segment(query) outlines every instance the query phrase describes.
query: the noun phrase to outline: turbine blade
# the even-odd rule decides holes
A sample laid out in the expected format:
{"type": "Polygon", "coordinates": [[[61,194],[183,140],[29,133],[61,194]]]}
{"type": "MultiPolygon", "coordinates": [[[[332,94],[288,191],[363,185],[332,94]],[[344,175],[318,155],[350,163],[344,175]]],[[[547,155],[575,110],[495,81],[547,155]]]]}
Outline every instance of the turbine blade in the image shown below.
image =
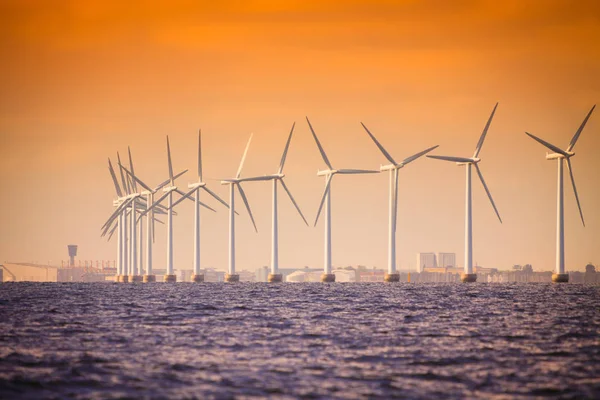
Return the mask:
{"type": "Polygon", "coordinates": [[[561,154],[568,158],[568,154],[564,151],[556,146],[537,137],[527,132],[524,132],[530,137],[538,142],[556,153],[557,153],[561,154]]]}
{"type": "Polygon", "coordinates": [[[329,169],[333,169],[321,144],[317,137],[311,124],[308,118],[309,117],[306,117],[309,127],[317,145],[323,159],[325,163],[329,168],[329,169]]]}
{"type": "Polygon", "coordinates": [[[315,220],[314,225],[315,227],[317,223],[324,204],[325,199],[330,189],[330,185],[333,175],[328,175],[327,178],[326,185],[324,190],[315,220]]]}
{"type": "MultiPolygon", "coordinates": [[[[152,189],[142,181],[138,178],[131,172],[125,167],[123,165],[119,165],[121,169],[123,169],[129,177],[130,177],[135,181],[140,184],[143,188],[149,191],[152,191],[152,189]]],[[[134,189],[137,193],[137,188],[135,188],[134,189]]]]}
{"type": "Polygon", "coordinates": [[[278,174],[281,174],[283,170],[287,155],[287,154],[292,137],[295,125],[295,122],[294,122],[287,140],[284,150],[280,163],[278,171],[278,174]]]}
{"type": "Polygon", "coordinates": [[[595,104],[591,109],[587,115],[579,128],[573,137],[567,149],[570,153],[574,147],[578,139],[588,120],[595,108],[595,104]]]}
{"type": "Polygon", "coordinates": [[[153,218],[154,221],[159,223],[163,225],[165,224],[164,222],[156,218],[153,218]]]}
{"type": "MultiPolygon", "coordinates": [[[[170,178],[166,180],[165,180],[154,189],[155,192],[161,189],[170,183],[170,178]]],[[[177,174],[173,177],[173,181],[174,181],[178,178],[184,174],[189,170],[187,169],[186,169],[181,172],[177,174]]]]}
{"type": "Polygon", "coordinates": [[[291,193],[284,181],[285,180],[281,179],[280,182],[282,186],[288,195],[291,201],[295,207],[301,217],[307,226],[308,226],[308,223],[291,193]]]}
{"type": "Polygon", "coordinates": [[[343,174],[365,174],[376,173],[380,173],[380,171],[378,170],[372,170],[352,169],[340,169],[336,171],[338,172],[336,173],[343,174]]]}
{"type": "Polygon", "coordinates": [[[427,155],[428,158],[430,158],[448,161],[452,162],[465,163],[469,163],[473,162],[473,160],[469,158],[460,157],[448,156],[431,155],[427,155]]]}
{"type": "Polygon", "coordinates": [[[133,180],[132,184],[134,192],[137,192],[137,185],[135,179],[135,174],[134,169],[131,152],[129,145],[128,148],[128,153],[130,168],[131,174],[130,174],[133,180]]]}
{"type": "Polygon", "coordinates": [[[229,209],[229,205],[221,198],[207,187],[206,186],[202,186],[202,188],[214,198],[222,204],[227,208],[229,209]]]}
{"type": "Polygon", "coordinates": [[[245,161],[246,156],[253,136],[253,134],[251,134],[246,146],[246,147],[241,160],[236,176],[236,178],[239,178],[241,174],[242,168],[245,161]]]}
{"type": "Polygon", "coordinates": [[[172,204],[171,208],[173,208],[184,200],[188,198],[190,198],[190,200],[195,201],[189,197],[197,190],[197,188],[193,188],[195,189],[192,189],[186,193],[181,192],[178,190],[175,191],[181,195],[181,197],[172,204]]]}
{"type": "Polygon", "coordinates": [[[240,184],[239,183],[235,185],[237,186],[237,187],[248,212],[255,230],[255,232],[258,232],[253,215],[251,209],[244,191],[240,184]]]}
{"type": "MultiPolygon", "coordinates": [[[[187,193],[184,193],[178,189],[174,190],[183,197],[177,200],[172,206],[173,208],[177,202],[178,203],[184,199],[188,199],[191,201],[195,203],[196,200],[190,197],[193,192],[199,188],[195,188],[197,189],[193,189],[187,193]]],[[[214,212],[216,212],[216,210],[206,204],[202,202],[198,202],[201,206],[214,212]]]]}
{"type": "Polygon", "coordinates": [[[109,235],[107,239],[107,241],[110,241],[115,231],[118,226],[119,225],[116,225],[110,230],[109,235]]]}
{"type": "Polygon", "coordinates": [[[118,223],[114,221],[113,221],[102,231],[101,236],[102,237],[106,236],[109,232],[109,231],[113,230],[117,225],[118,227],[118,223]]]}
{"type": "Polygon", "coordinates": [[[132,198],[133,199],[128,199],[124,202],[119,205],[107,220],[101,229],[103,229],[110,225],[115,218],[122,212],[124,208],[128,207],[129,205],[134,199],[132,198]]]}
{"type": "Polygon", "coordinates": [[[109,167],[109,171],[111,175],[112,180],[115,187],[116,192],[118,197],[122,197],[124,195],[123,194],[120,187],[119,186],[117,178],[113,167],[111,161],[109,157],[108,159],[109,167]]]}
{"type": "Polygon", "coordinates": [[[569,172],[571,181],[572,183],[574,193],[579,211],[583,226],[585,227],[585,223],[579,198],[578,193],[574,179],[574,177],[571,163],[570,158],[566,158],[567,164],[567,168],[569,172]]]}
{"type": "Polygon", "coordinates": [[[500,222],[502,223],[502,220],[497,209],[493,199],[484,179],[479,167],[477,164],[474,164],[475,167],[481,181],[489,199],[494,210],[500,222]]]}
{"type": "Polygon", "coordinates": [[[271,180],[276,178],[278,176],[274,176],[264,175],[266,176],[262,176],[245,178],[236,179],[237,182],[260,181],[266,181],[271,180]]]}
{"type": "MultiPolygon", "coordinates": [[[[128,185],[122,170],[120,168],[120,172],[123,190],[128,194],[131,194],[130,189],[128,185]]],[[[117,152],[117,155],[118,165],[120,165],[122,164],[120,158],[119,152],[117,152]]]]}
{"type": "Polygon", "coordinates": [[[440,146],[438,145],[436,145],[413,155],[405,159],[401,162],[401,164],[406,165],[415,160],[426,154],[440,146]]]}
{"type": "Polygon", "coordinates": [[[478,157],[484,142],[486,136],[490,125],[496,111],[498,104],[499,103],[496,103],[490,116],[481,135],[476,147],[473,157],[474,158],[478,157]]]}
{"type": "Polygon", "coordinates": [[[170,192],[165,192],[163,195],[156,200],[148,207],[142,212],[142,216],[146,214],[160,203],[168,196],[170,192]]]}
{"type": "Polygon", "coordinates": [[[388,160],[388,161],[394,165],[397,165],[396,161],[392,158],[392,157],[384,148],[381,144],[363,123],[361,121],[361,124],[366,131],[367,133],[382,153],[388,160]]]}
{"type": "Polygon", "coordinates": [[[173,171],[172,164],[171,154],[170,147],[169,138],[167,134],[167,144],[168,162],[169,176],[171,184],[172,186],[174,183],[173,171]]]}
{"type": "Polygon", "coordinates": [[[201,129],[199,130],[198,143],[199,143],[198,148],[198,178],[201,183],[202,181],[202,160],[201,133],[201,129]]]}

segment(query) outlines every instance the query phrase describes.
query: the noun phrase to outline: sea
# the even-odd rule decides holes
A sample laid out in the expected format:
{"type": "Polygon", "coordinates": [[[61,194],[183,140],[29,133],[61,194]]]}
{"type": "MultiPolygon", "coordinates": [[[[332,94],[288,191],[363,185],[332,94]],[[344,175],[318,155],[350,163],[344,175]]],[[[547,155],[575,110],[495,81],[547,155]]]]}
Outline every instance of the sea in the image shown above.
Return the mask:
{"type": "Polygon", "coordinates": [[[262,398],[351,399],[524,398],[600,398],[600,287],[574,284],[530,284],[300,283],[269,284],[265,283],[141,284],[92,283],[18,283],[0,283],[0,399],[241,399],[262,398]]]}

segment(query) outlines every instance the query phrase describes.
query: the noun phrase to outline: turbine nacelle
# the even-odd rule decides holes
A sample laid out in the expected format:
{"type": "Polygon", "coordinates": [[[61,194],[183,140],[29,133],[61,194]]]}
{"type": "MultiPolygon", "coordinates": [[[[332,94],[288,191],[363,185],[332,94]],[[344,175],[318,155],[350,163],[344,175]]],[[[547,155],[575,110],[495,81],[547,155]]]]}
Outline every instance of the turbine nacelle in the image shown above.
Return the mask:
{"type": "Polygon", "coordinates": [[[171,192],[177,190],[177,187],[175,186],[167,186],[162,188],[163,192],[168,193],[166,192],[171,192]]]}
{"type": "Polygon", "coordinates": [[[194,183],[188,184],[188,188],[191,189],[195,189],[200,188],[206,186],[206,183],[204,182],[196,182],[198,183],[194,183]]]}
{"type": "Polygon", "coordinates": [[[575,155],[575,153],[573,152],[565,151],[566,155],[565,154],[557,153],[546,153],[546,159],[549,160],[553,160],[569,158],[575,155]]]}
{"type": "Polygon", "coordinates": [[[403,165],[405,164],[401,163],[399,164],[394,164],[382,165],[380,166],[380,170],[381,172],[385,171],[389,171],[399,169],[405,166],[403,165]]]}
{"type": "Polygon", "coordinates": [[[339,170],[329,169],[327,170],[318,170],[317,172],[317,176],[326,176],[333,175],[339,172],[337,171],[339,170]]]}
{"type": "Polygon", "coordinates": [[[479,158],[471,158],[470,161],[461,161],[456,163],[457,166],[462,166],[470,164],[473,165],[478,163],[482,160],[479,158]]]}

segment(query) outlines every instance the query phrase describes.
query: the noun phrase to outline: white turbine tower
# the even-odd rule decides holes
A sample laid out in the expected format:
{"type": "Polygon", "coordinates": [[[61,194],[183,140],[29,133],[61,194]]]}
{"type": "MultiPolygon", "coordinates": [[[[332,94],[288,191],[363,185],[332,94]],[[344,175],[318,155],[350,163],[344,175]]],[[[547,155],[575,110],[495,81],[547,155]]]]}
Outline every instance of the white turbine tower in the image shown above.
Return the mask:
{"type": "Polygon", "coordinates": [[[588,120],[595,108],[595,104],[589,112],[571,140],[566,150],[563,150],[527,132],[526,134],[554,152],[546,155],[546,160],[557,160],[558,164],[557,191],[557,226],[556,249],[556,265],[555,272],[552,276],[552,282],[568,282],[569,276],[565,270],[564,235],[564,203],[563,170],[563,161],[566,161],[567,167],[572,184],[575,197],[579,211],[583,226],[585,226],[583,215],[577,190],[574,179],[573,171],[570,159],[576,154],[572,151],[588,120]]]}
{"type": "Polygon", "coordinates": [[[481,160],[478,156],[480,152],[490,125],[496,110],[498,104],[497,102],[488,120],[477,144],[473,157],[469,158],[431,155],[427,155],[427,157],[437,159],[454,162],[458,165],[466,167],[466,202],[465,225],[465,259],[464,272],[461,277],[462,282],[476,282],[477,276],[473,271],[472,254],[472,207],[471,184],[471,167],[474,166],[485,190],[493,208],[500,222],[502,222],[498,211],[478,165],[481,160]]]}
{"type": "Polygon", "coordinates": [[[323,206],[325,203],[325,221],[324,228],[325,232],[324,245],[325,250],[324,259],[324,272],[321,278],[321,282],[335,282],[335,276],[332,272],[331,239],[331,182],[335,174],[356,174],[379,173],[380,171],[371,170],[349,169],[334,169],[328,159],[325,152],[318,139],[308,118],[306,118],[310,129],[321,155],[323,160],[329,169],[318,171],[316,176],[325,176],[325,187],[314,224],[316,226],[323,206]]]}
{"type": "Polygon", "coordinates": [[[287,155],[294,129],[295,122],[292,127],[285,146],[279,166],[278,170],[276,174],[259,177],[242,179],[245,181],[272,181],[273,185],[272,200],[272,236],[271,259],[271,272],[268,277],[268,282],[282,282],[283,277],[279,272],[278,253],[278,198],[277,194],[278,184],[280,183],[306,225],[308,224],[298,205],[292,195],[286,184],[285,184],[283,171],[287,155]]]}
{"type": "Polygon", "coordinates": [[[388,240],[388,272],[384,277],[384,281],[389,282],[399,282],[401,276],[396,271],[396,238],[398,194],[398,171],[406,165],[435,149],[438,145],[429,148],[411,156],[398,163],[392,157],[363,123],[361,123],[367,133],[385,157],[391,164],[380,167],[380,171],[389,171],[389,216],[388,227],[389,231],[388,240]]]}
{"type": "Polygon", "coordinates": [[[190,197],[193,194],[195,194],[194,207],[195,212],[194,217],[194,272],[192,276],[192,281],[197,283],[204,282],[204,276],[201,272],[200,259],[200,205],[207,206],[200,202],[200,190],[203,189],[214,198],[229,209],[229,205],[216,194],[206,186],[206,182],[203,182],[202,167],[202,157],[201,134],[199,130],[198,141],[198,181],[193,183],[188,184],[188,186],[191,190],[175,202],[172,207],[174,207],[185,199],[190,197]]]}
{"type": "Polygon", "coordinates": [[[245,193],[241,185],[242,182],[249,180],[258,180],[255,178],[240,178],[241,172],[252,138],[251,134],[244,152],[235,178],[223,179],[221,181],[221,185],[230,185],[229,210],[229,261],[228,272],[225,276],[225,282],[239,282],[239,275],[235,273],[235,191],[236,186],[250,217],[255,230],[257,232],[256,225],[245,193]]]}

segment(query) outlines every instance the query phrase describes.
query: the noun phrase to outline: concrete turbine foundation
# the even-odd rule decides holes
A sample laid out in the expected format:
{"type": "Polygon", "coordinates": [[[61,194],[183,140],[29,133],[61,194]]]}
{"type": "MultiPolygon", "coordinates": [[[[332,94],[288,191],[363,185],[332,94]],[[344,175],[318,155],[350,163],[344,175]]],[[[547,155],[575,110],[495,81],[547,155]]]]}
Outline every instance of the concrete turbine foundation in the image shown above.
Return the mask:
{"type": "Polygon", "coordinates": [[[335,274],[327,273],[325,273],[321,275],[321,282],[327,283],[331,283],[335,282],[335,274]]]}
{"type": "Polygon", "coordinates": [[[171,274],[167,274],[165,275],[164,276],[164,282],[171,283],[175,283],[177,281],[176,276],[177,275],[171,274]]]}
{"type": "Polygon", "coordinates": [[[273,283],[278,283],[283,282],[283,275],[281,274],[269,274],[268,277],[268,282],[273,283]]]}
{"type": "Polygon", "coordinates": [[[143,278],[143,282],[146,283],[156,282],[156,276],[154,275],[144,275],[143,278]]]}
{"type": "Polygon", "coordinates": [[[237,274],[225,274],[225,279],[224,277],[225,282],[233,283],[238,282],[239,282],[239,275],[237,274]]]}
{"type": "Polygon", "coordinates": [[[195,283],[203,283],[204,281],[204,274],[193,274],[191,277],[191,281],[195,283]]]}
{"type": "Polygon", "coordinates": [[[568,283],[569,279],[569,275],[567,274],[560,274],[554,273],[552,276],[552,282],[555,283],[568,283]]]}
{"type": "Polygon", "coordinates": [[[400,274],[398,273],[386,273],[384,276],[384,282],[399,282],[400,280],[400,274]]]}
{"type": "Polygon", "coordinates": [[[129,282],[132,283],[136,283],[143,282],[143,276],[141,275],[130,275],[129,278],[129,282]]]}
{"type": "Polygon", "coordinates": [[[473,283],[477,281],[477,274],[468,274],[465,273],[461,274],[461,281],[464,283],[473,283]]]}

